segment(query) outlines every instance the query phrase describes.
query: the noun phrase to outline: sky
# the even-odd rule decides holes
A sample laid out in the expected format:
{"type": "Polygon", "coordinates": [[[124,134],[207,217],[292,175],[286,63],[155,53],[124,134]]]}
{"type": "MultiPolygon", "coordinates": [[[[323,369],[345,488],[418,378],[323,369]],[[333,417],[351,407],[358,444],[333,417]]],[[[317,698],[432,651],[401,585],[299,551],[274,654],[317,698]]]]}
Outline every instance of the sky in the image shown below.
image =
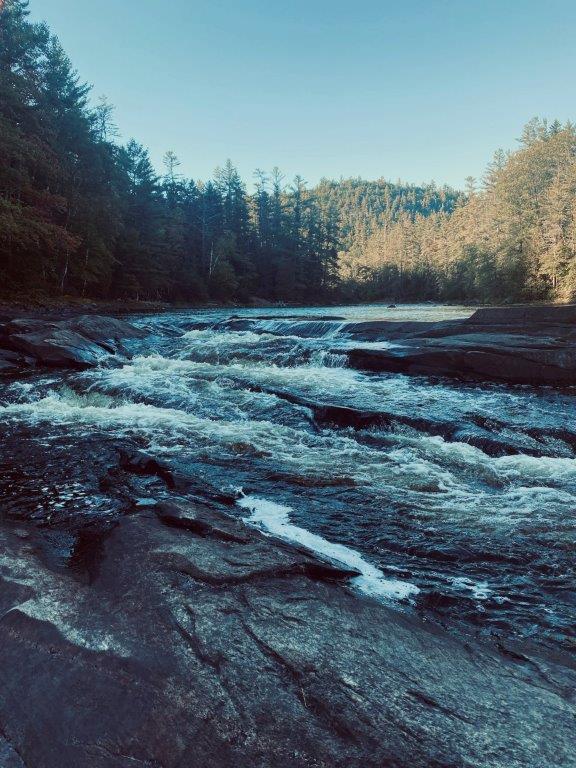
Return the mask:
{"type": "Polygon", "coordinates": [[[312,185],[322,178],[356,177],[438,183],[463,187],[466,176],[480,177],[496,148],[514,148],[523,126],[534,115],[576,121],[576,2],[572,0],[361,0],[67,0],[29,0],[33,19],[46,21],[58,37],[83,79],[93,85],[94,99],[104,95],[116,106],[115,119],[123,141],[133,137],[148,147],[155,165],[161,170],[163,153],[172,149],[181,160],[181,172],[195,179],[209,179],[215,167],[230,157],[248,182],[256,169],[280,168],[288,179],[299,173],[312,185]]]}

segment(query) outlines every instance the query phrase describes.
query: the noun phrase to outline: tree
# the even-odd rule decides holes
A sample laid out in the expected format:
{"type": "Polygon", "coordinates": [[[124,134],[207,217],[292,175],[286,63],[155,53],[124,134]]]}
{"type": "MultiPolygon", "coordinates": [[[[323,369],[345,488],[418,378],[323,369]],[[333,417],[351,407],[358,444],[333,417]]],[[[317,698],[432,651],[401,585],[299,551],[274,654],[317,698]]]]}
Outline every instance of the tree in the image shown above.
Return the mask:
{"type": "Polygon", "coordinates": [[[151,298],[188,301],[209,299],[247,301],[253,296],[309,303],[341,297],[357,300],[388,298],[406,300],[492,301],[536,299],[572,300],[576,298],[576,127],[535,118],[526,125],[516,152],[497,151],[479,187],[469,176],[465,194],[446,187],[354,179],[326,180],[309,189],[300,175],[288,187],[280,170],[255,172],[255,192],[251,196],[230,159],[206,183],[183,177],[179,159],[171,149],[165,154],[163,177],[157,175],[146,149],[135,140],[118,147],[112,107],[104,96],[93,106],[90,89],[81,79],[59,43],[45,26],[30,23],[26,0],[6,0],[0,6],[0,278],[7,293],[59,292],[94,297],[151,298]]]}
{"type": "Polygon", "coordinates": [[[164,166],[166,170],[165,177],[167,184],[174,186],[181,175],[177,172],[177,168],[181,166],[181,163],[176,154],[171,149],[165,153],[163,160],[164,166]]]}
{"type": "Polygon", "coordinates": [[[93,122],[97,138],[101,142],[107,143],[112,141],[118,137],[119,133],[117,126],[114,121],[114,107],[103,94],[99,99],[98,103],[93,112],[93,122]]]}

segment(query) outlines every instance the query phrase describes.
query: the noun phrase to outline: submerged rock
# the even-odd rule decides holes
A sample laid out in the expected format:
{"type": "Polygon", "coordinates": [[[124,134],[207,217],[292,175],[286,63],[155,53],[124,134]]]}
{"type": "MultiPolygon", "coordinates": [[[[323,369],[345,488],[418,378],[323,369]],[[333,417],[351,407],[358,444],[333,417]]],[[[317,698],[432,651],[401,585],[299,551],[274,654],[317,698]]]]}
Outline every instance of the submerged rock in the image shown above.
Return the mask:
{"type": "Polygon", "coordinates": [[[576,766],[573,733],[575,707],[570,695],[576,676],[561,660],[494,648],[451,636],[441,629],[352,592],[342,582],[354,573],[251,529],[212,506],[169,503],[126,516],[102,544],[92,582],[83,584],[72,573],[50,568],[38,558],[33,542],[1,526],[0,617],[0,679],[0,755],[29,768],[128,768],[132,765],[197,768],[360,768],[454,766],[505,768],[576,766]]]}

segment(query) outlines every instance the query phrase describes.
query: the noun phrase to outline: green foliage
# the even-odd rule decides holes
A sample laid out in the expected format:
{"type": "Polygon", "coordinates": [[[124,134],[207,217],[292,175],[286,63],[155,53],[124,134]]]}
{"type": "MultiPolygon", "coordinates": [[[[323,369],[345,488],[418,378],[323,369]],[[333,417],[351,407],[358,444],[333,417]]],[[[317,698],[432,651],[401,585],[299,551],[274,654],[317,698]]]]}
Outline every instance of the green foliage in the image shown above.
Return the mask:
{"type": "Polygon", "coordinates": [[[343,278],[353,285],[356,295],[403,300],[431,299],[453,301],[516,301],[540,299],[573,300],[576,296],[576,132],[572,124],[561,125],[556,120],[549,128],[545,121],[534,119],[524,129],[519,150],[510,154],[497,153],[487,172],[483,186],[478,192],[472,184],[466,199],[460,201],[449,215],[440,212],[410,217],[404,215],[394,222],[384,224],[363,241],[354,258],[342,259],[343,278]],[[422,285],[422,273],[429,275],[422,285]],[[391,274],[402,276],[391,281],[391,274]]]}
{"type": "Polygon", "coordinates": [[[26,0],[6,0],[0,6],[0,279],[5,293],[64,293],[83,296],[197,301],[265,299],[310,302],[333,299],[466,300],[576,299],[576,136],[574,126],[533,119],[524,129],[517,153],[497,152],[480,187],[469,177],[466,194],[432,184],[419,186],[357,179],[322,181],[311,190],[300,176],[288,185],[279,170],[255,172],[255,191],[250,195],[230,159],[205,183],[182,178],[178,157],[170,150],[164,157],[165,175],[158,178],[146,149],[134,140],[118,147],[112,107],[104,97],[91,108],[89,88],[83,83],[57,40],[45,26],[29,22],[26,0]]]}
{"type": "Polygon", "coordinates": [[[316,301],[336,297],[340,289],[339,249],[357,251],[361,242],[405,211],[411,216],[452,209],[459,196],[449,190],[353,180],[338,182],[324,181],[311,191],[299,176],[288,186],[277,168],[269,175],[258,171],[255,194],[250,195],[230,160],[206,184],[184,179],[178,171],[180,163],[173,151],[165,153],[165,177],[157,177],[146,149],[133,140],[118,148],[112,108],[103,96],[94,109],[89,106],[89,89],[80,79],[56,38],[43,26],[29,23],[25,0],[6,0],[0,11],[0,272],[5,290],[58,292],[99,297],[158,298],[177,300],[246,300],[253,296],[294,301],[316,301]]]}

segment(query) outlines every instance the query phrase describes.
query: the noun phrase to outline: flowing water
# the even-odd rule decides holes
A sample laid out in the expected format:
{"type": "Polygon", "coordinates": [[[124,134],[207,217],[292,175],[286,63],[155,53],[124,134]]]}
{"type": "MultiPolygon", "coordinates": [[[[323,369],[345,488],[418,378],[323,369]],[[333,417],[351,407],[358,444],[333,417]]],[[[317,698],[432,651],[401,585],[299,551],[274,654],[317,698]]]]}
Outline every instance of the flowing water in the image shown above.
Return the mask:
{"type": "Polygon", "coordinates": [[[133,358],[124,365],[73,373],[36,374],[0,385],[0,418],[4,426],[3,473],[0,481],[5,507],[17,514],[17,504],[33,504],[37,518],[48,521],[62,509],[83,509],[82,514],[113,515],[106,495],[88,482],[91,469],[79,452],[94,451],[106,441],[129,440],[221,488],[238,490],[237,515],[273,535],[289,539],[356,568],[361,574],[354,582],[357,589],[454,626],[466,626],[484,634],[529,637],[546,644],[573,648],[576,631],[574,588],[574,548],[576,527],[575,390],[467,384],[392,374],[364,374],[346,367],[346,348],[362,346],[342,332],[346,322],[375,319],[438,320],[469,316],[473,310],[463,307],[406,306],[396,309],[373,307],[189,311],[134,319],[150,335],[129,345],[133,358]],[[362,430],[316,422],[312,405],[320,404],[383,412],[387,418],[362,430]]]}

